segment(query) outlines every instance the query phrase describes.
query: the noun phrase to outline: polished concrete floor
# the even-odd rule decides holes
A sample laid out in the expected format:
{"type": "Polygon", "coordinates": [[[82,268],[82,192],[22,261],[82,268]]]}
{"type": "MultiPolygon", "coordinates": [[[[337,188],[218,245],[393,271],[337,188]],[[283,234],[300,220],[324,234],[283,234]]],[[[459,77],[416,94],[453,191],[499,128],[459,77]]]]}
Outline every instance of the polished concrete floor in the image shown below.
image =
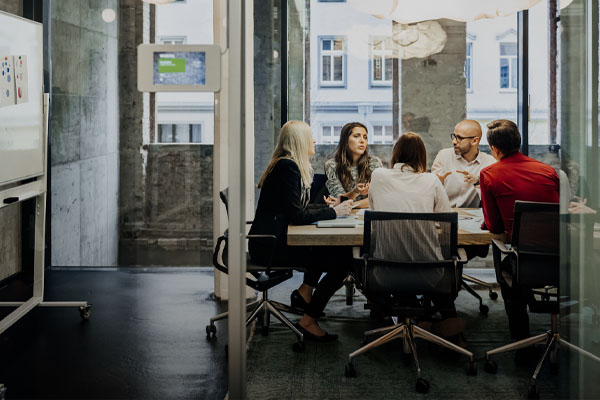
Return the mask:
{"type": "MultiPolygon", "coordinates": [[[[0,336],[0,380],[7,388],[6,399],[223,399],[227,391],[227,366],[224,345],[226,334],[226,323],[220,324],[217,341],[206,341],[205,327],[210,317],[224,307],[212,298],[213,286],[212,269],[175,268],[171,269],[125,269],[102,271],[79,271],[51,270],[46,273],[45,301],[68,301],[85,300],[93,304],[90,320],[82,321],[76,308],[36,308],[0,336]]],[[[30,296],[31,287],[21,279],[14,279],[0,289],[0,301],[16,301],[30,296]]],[[[0,311],[0,318],[8,312],[4,306],[0,311]]]]}

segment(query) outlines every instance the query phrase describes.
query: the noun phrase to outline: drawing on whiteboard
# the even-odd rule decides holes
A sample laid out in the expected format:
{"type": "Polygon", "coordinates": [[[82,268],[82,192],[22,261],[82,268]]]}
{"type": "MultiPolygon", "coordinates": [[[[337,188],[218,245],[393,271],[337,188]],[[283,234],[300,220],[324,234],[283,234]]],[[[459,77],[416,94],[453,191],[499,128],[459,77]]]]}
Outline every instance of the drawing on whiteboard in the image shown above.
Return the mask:
{"type": "Polygon", "coordinates": [[[20,55],[18,56],[14,56],[15,82],[15,96],[17,104],[28,102],[28,83],[27,60],[27,55],[20,55]]]}
{"type": "Polygon", "coordinates": [[[14,75],[13,60],[13,56],[8,56],[0,55],[0,107],[10,106],[16,104],[15,93],[14,95],[15,88],[14,75]]]}

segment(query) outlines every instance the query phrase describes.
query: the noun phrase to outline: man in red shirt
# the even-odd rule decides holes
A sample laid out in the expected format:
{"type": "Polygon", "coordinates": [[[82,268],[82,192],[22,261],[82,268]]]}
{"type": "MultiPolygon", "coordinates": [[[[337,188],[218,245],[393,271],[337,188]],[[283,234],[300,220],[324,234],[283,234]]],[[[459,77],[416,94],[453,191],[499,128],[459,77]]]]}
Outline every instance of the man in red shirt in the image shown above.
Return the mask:
{"type": "MultiPolygon", "coordinates": [[[[507,242],[511,242],[512,237],[514,204],[516,200],[559,203],[559,177],[553,168],[543,163],[523,155],[519,150],[521,142],[521,137],[517,126],[514,122],[506,120],[496,120],[487,125],[488,129],[487,138],[491,153],[498,162],[483,169],[480,174],[481,196],[484,219],[484,227],[494,233],[501,233],[506,232],[507,242]]],[[[525,290],[512,284],[512,269],[510,265],[510,261],[507,257],[497,268],[496,273],[504,301],[512,337],[517,340],[529,337],[529,322],[527,312],[527,301],[531,294],[529,290],[525,290]]]]}

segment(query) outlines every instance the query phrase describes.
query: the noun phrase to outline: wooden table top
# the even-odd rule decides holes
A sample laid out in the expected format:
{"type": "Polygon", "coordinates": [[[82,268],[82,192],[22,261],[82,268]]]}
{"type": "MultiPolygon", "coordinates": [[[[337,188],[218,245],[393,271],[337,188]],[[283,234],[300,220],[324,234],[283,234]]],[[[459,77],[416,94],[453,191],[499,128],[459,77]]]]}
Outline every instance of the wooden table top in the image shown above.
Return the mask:
{"type": "MultiPolygon", "coordinates": [[[[353,228],[318,228],[317,225],[292,225],[288,226],[287,243],[290,246],[362,246],[363,242],[363,232],[364,226],[361,224],[353,228]]],[[[495,234],[480,229],[482,218],[482,213],[481,209],[455,209],[459,214],[458,246],[473,245],[480,245],[491,244],[493,238],[504,239],[505,234],[495,234]]],[[[363,218],[360,216],[354,216],[359,220],[363,218]]]]}

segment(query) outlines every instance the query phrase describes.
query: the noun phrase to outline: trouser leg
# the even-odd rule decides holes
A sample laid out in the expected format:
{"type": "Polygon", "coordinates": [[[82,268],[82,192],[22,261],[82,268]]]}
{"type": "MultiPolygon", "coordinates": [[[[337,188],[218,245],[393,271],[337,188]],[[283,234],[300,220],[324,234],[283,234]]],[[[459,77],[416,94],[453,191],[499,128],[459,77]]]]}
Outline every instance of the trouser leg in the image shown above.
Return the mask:
{"type": "Polygon", "coordinates": [[[313,318],[318,318],[325,308],[329,300],[338,289],[342,287],[344,280],[348,273],[348,269],[342,268],[338,269],[340,270],[327,272],[325,275],[317,285],[307,309],[305,310],[306,314],[313,318]]]}
{"type": "Polygon", "coordinates": [[[497,279],[500,286],[506,313],[508,318],[510,334],[513,339],[518,340],[526,338],[530,336],[529,325],[529,319],[527,311],[527,306],[529,298],[531,294],[530,290],[517,286],[512,279],[512,268],[510,259],[507,256],[500,264],[500,270],[496,271],[497,279]]]}

